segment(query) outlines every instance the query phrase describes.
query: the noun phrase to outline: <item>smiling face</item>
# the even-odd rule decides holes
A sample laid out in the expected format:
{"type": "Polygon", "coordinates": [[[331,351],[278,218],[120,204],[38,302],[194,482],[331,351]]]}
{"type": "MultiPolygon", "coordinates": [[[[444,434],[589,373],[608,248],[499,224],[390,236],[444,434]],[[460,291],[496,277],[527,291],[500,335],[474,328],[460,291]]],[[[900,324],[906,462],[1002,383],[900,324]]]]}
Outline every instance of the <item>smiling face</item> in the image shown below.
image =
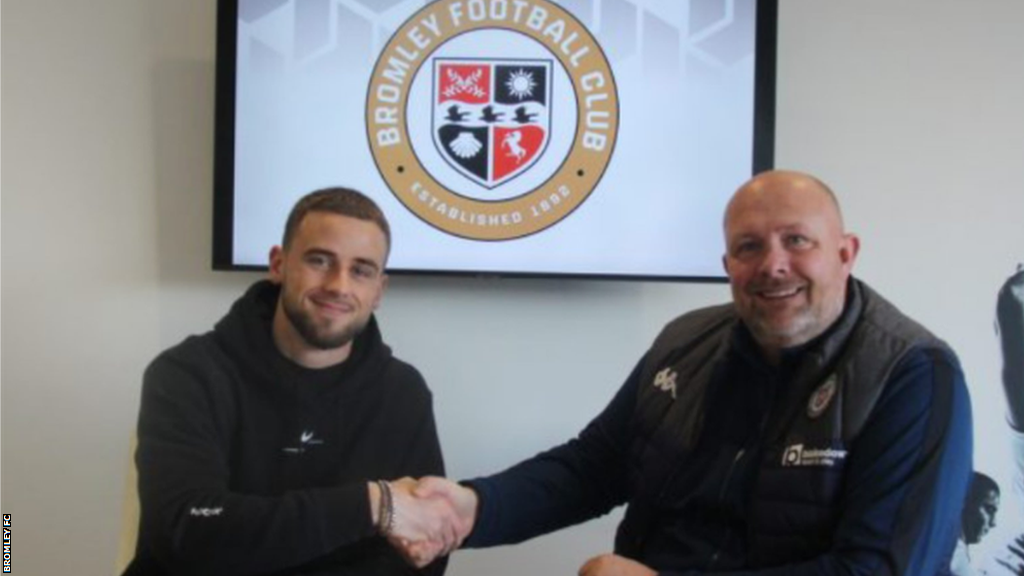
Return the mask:
{"type": "Polygon", "coordinates": [[[348,357],[353,339],[365,328],[373,312],[379,306],[387,281],[384,268],[388,245],[383,231],[373,222],[328,212],[309,212],[302,220],[287,248],[275,247],[270,255],[270,276],[272,281],[281,285],[281,292],[273,322],[274,341],[284,355],[302,366],[317,368],[340,363],[348,357]]]}
{"type": "Polygon", "coordinates": [[[769,359],[774,359],[782,349],[806,343],[822,333],[838,319],[845,303],[846,287],[859,246],[859,239],[844,232],[838,208],[833,198],[818,181],[806,175],[792,172],[770,172],[755,177],[735,194],[726,211],[725,226],[726,253],[723,262],[730,281],[735,308],[769,359]]]}

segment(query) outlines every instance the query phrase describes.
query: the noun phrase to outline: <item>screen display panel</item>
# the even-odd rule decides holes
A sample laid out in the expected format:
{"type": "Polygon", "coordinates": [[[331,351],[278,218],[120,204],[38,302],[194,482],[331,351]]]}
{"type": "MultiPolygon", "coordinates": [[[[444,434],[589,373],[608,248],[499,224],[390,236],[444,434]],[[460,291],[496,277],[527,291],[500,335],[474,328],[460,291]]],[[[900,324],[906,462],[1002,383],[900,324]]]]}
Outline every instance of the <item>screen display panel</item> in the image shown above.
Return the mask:
{"type": "Polygon", "coordinates": [[[305,192],[340,185],[365,192],[382,207],[394,230],[389,272],[653,279],[723,280],[721,217],[726,200],[753,173],[772,167],[775,3],[763,1],[497,0],[221,0],[219,13],[214,266],[220,269],[265,268],[269,246],[279,243],[288,210],[305,192]]]}

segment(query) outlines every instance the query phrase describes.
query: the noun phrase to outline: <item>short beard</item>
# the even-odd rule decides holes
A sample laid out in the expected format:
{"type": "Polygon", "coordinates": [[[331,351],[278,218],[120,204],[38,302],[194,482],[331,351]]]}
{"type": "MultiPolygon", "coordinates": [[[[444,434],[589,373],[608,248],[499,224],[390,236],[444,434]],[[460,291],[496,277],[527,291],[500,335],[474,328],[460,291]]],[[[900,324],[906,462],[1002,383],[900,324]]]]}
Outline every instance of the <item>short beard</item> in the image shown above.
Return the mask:
{"type": "Polygon", "coordinates": [[[748,326],[756,341],[764,345],[780,349],[788,348],[800,345],[813,338],[806,336],[805,332],[814,325],[814,318],[808,314],[803,314],[783,331],[773,328],[769,323],[758,318],[752,319],[748,326]]]}
{"type": "Polygon", "coordinates": [[[309,315],[298,309],[291,306],[286,300],[282,299],[282,306],[286,317],[305,342],[312,347],[322,350],[332,350],[340,348],[352,342],[366,327],[368,321],[361,324],[354,323],[335,333],[325,333],[320,330],[309,315]]]}
{"type": "Polygon", "coordinates": [[[807,308],[783,330],[773,329],[769,323],[759,318],[752,318],[748,325],[751,332],[759,342],[782,349],[799,346],[815,339],[829,329],[842,316],[843,302],[821,309],[817,315],[813,308],[807,308]]]}

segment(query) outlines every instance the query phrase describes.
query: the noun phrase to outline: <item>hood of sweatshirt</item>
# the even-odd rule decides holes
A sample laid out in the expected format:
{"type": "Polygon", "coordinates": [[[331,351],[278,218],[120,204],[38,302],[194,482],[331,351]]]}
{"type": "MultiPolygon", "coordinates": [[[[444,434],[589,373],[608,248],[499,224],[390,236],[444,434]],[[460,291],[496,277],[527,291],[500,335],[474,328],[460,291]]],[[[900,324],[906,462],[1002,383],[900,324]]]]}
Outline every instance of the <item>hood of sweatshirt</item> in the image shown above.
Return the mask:
{"type": "Polygon", "coordinates": [[[321,369],[310,369],[297,364],[286,357],[278,349],[272,337],[272,323],[281,287],[265,279],[252,285],[232,306],[228,313],[215,325],[214,336],[227,354],[236,359],[236,364],[243,378],[280,401],[295,402],[307,408],[354,394],[360,394],[362,388],[372,385],[391,357],[391,349],[383,343],[376,319],[373,315],[365,329],[354,339],[352,353],[344,362],[321,369]]]}

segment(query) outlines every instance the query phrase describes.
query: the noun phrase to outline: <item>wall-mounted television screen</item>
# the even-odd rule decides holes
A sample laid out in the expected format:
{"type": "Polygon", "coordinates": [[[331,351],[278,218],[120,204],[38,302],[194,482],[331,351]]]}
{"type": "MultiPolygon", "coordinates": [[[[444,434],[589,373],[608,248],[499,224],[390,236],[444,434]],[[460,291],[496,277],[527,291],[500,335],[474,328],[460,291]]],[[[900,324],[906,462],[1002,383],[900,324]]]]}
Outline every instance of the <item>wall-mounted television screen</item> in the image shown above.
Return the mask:
{"type": "Polygon", "coordinates": [[[334,185],[361,190],[380,204],[394,228],[389,272],[408,273],[690,280],[723,280],[721,214],[730,194],[754,173],[772,167],[777,0],[220,0],[218,20],[214,261],[216,269],[264,269],[269,247],[279,242],[288,210],[304,193],[334,185]]]}

